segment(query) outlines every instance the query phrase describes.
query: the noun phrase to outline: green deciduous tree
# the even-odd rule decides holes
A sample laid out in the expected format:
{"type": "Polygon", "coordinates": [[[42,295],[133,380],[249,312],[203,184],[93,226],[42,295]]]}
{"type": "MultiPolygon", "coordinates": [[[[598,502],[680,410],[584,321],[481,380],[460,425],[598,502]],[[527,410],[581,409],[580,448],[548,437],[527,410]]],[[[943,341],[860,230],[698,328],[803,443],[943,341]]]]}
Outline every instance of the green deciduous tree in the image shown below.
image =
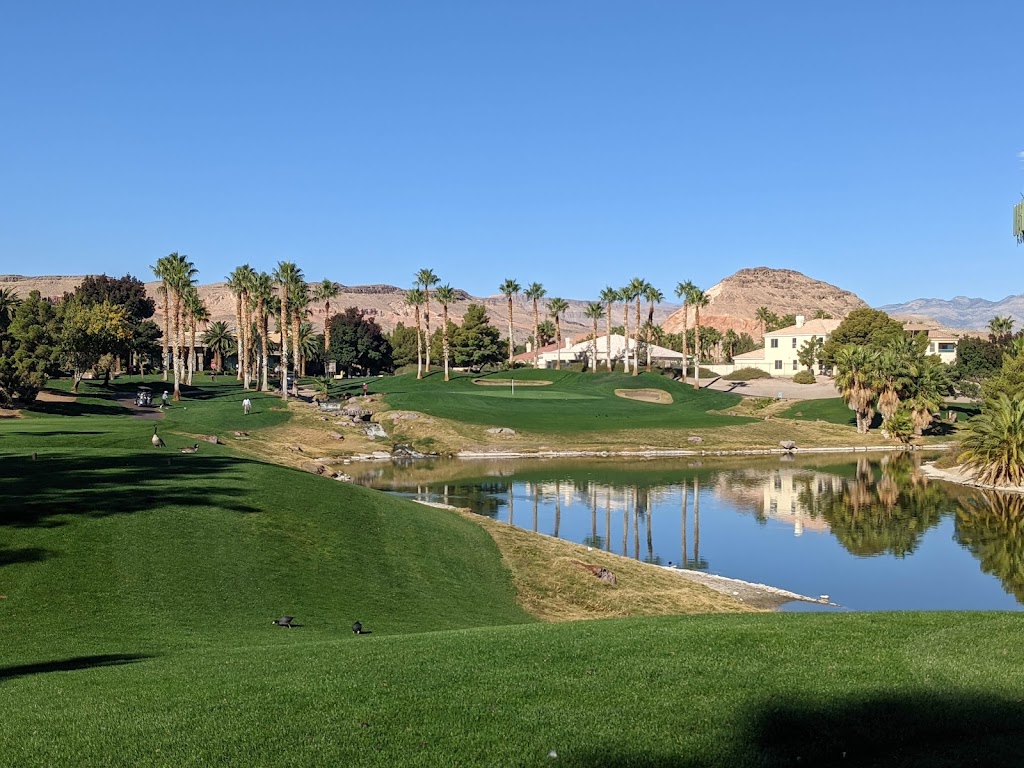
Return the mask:
{"type": "Polygon", "coordinates": [[[0,403],[8,405],[15,400],[30,404],[46,383],[48,378],[58,370],[59,358],[59,328],[54,307],[40,296],[39,291],[32,291],[24,301],[19,300],[11,318],[0,317],[0,403]]]}
{"type": "Polygon", "coordinates": [[[462,324],[454,329],[451,338],[451,346],[455,366],[477,368],[498,363],[503,359],[499,330],[491,323],[484,306],[480,304],[470,304],[463,318],[462,324]]]}
{"type": "Polygon", "coordinates": [[[364,312],[354,307],[350,307],[329,318],[332,337],[330,359],[336,361],[339,369],[350,374],[357,368],[362,372],[391,371],[393,366],[391,346],[387,338],[374,319],[366,316],[364,312]]]}
{"type": "Polygon", "coordinates": [[[61,303],[58,314],[60,325],[60,339],[59,344],[61,359],[73,372],[73,391],[77,392],[80,381],[86,372],[98,364],[102,355],[109,354],[109,350],[126,341],[130,335],[130,324],[123,306],[106,302],[87,306],[72,297],[61,303]]]}

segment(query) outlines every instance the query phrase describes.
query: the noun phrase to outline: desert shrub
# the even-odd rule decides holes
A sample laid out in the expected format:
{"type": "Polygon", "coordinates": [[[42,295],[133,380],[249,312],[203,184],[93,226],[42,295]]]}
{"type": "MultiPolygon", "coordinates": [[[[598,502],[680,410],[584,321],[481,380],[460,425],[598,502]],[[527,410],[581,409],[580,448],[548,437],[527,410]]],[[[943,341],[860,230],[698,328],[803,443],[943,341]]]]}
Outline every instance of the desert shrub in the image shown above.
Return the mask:
{"type": "Polygon", "coordinates": [[[813,372],[808,369],[803,369],[794,375],[792,380],[796,383],[801,384],[813,384],[816,382],[816,378],[813,372]]]}
{"type": "Polygon", "coordinates": [[[724,379],[730,381],[747,381],[755,379],[763,379],[772,378],[769,373],[760,369],[747,367],[737,370],[722,377],[724,379]]]}
{"type": "Polygon", "coordinates": [[[761,410],[775,403],[777,399],[770,397],[759,397],[757,398],[751,398],[749,402],[751,407],[755,410],[761,410]]]}

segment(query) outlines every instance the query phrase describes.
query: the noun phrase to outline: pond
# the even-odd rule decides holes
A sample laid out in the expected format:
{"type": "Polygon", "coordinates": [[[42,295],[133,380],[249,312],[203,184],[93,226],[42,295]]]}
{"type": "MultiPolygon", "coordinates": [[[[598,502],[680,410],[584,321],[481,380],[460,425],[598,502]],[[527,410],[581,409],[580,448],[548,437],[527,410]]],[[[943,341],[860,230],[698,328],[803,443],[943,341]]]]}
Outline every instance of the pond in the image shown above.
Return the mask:
{"type": "MultiPolygon", "coordinates": [[[[620,459],[422,460],[403,465],[364,465],[351,470],[355,482],[422,500],[456,505],[528,529],[645,561],[704,571],[777,587],[813,597],[823,595],[851,610],[1020,610],[1024,600],[1024,496],[986,493],[926,478],[921,472],[922,453],[884,454],[780,456],[750,458],[626,460],[620,459]]],[[[806,610],[807,603],[790,603],[790,610],[806,610]]]]}

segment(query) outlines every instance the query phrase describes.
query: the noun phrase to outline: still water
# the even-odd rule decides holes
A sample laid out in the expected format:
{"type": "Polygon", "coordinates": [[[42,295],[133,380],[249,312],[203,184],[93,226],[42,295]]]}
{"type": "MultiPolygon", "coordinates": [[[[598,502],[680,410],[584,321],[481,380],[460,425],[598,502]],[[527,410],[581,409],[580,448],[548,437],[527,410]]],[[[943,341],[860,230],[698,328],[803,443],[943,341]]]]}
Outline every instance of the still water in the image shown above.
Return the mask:
{"type": "Polygon", "coordinates": [[[452,504],[525,528],[645,561],[694,569],[771,585],[813,597],[825,594],[846,608],[856,610],[1020,610],[1024,600],[1024,496],[986,493],[928,479],[920,472],[921,453],[850,456],[648,460],[426,460],[403,465],[365,466],[352,473],[356,482],[423,500],[452,504]]]}

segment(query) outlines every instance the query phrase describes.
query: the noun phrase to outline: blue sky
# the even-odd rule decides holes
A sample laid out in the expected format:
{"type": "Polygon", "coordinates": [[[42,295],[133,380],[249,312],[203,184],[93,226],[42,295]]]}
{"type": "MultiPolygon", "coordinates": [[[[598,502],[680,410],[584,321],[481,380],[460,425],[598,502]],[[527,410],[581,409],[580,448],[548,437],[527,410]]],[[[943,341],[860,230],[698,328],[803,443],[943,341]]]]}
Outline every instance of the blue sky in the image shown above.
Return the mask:
{"type": "Polygon", "coordinates": [[[855,292],[872,305],[957,294],[995,299],[1024,291],[1009,216],[1024,187],[1024,110],[1020,86],[1024,2],[667,2],[580,0],[418,0],[414,2],[10,2],[0,6],[0,271],[32,275],[131,272],[149,280],[148,266],[170,251],[186,252],[199,267],[201,283],[217,281],[243,261],[269,271],[278,260],[294,260],[312,281],[327,277],[346,284],[389,283],[407,287],[421,266],[475,295],[493,294],[504,277],[543,282],[550,295],[587,299],[640,275],[671,296],[679,280],[707,287],[745,266],[788,267],[855,292]]]}

